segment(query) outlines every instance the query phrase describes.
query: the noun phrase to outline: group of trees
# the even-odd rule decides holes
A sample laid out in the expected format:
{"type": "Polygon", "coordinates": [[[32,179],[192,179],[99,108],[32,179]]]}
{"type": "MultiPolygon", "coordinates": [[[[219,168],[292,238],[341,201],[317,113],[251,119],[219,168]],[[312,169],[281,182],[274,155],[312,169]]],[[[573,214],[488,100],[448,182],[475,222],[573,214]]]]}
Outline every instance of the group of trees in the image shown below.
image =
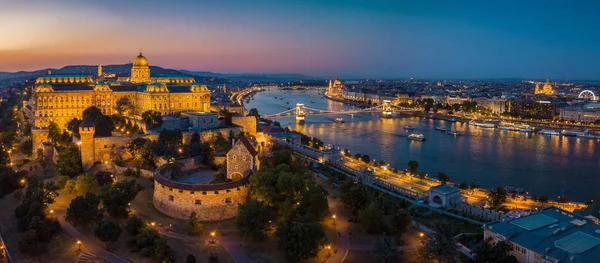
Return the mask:
{"type": "Polygon", "coordinates": [[[136,138],[129,143],[126,147],[127,151],[133,156],[133,158],[137,163],[138,167],[149,170],[155,169],[155,163],[157,156],[155,152],[155,143],[149,140],[142,138],[136,138]]]}
{"type": "Polygon", "coordinates": [[[348,211],[366,228],[369,233],[394,236],[398,240],[411,224],[411,219],[407,210],[408,204],[404,201],[390,196],[381,192],[377,192],[362,184],[348,179],[344,181],[340,189],[341,195],[341,200],[348,211]]]}
{"type": "Polygon", "coordinates": [[[477,102],[468,101],[464,101],[461,103],[452,104],[444,103],[437,102],[437,104],[434,99],[424,99],[423,100],[417,99],[415,102],[416,105],[423,107],[425,112],[429,112],[431,111],[436,112],[440,110],[444,110],[457,112],[461,112],[470,113],[478,110],[477,106],[477,102]]]}
{"type": "Polygon", "coordinates": [[[107,184],[101,187],[97,196],[97,190],[89,187],[91,185],[98,186],[94,179],[89,180],[90,174],[79,176],[85,179],[78,178],[77,183],[82,188],[77,191],[79,195],[71,201],[70,205],[67,211],[65,219],[75,225],[89,226],[102,220],[104,212],[107,212],[110,216],[118,218],[127,218],[129,203],[136,197],[138,190],[135,180],[128,180],[120,181],[114,184],[107,184]],[[98,207],[102,202],[103,208],[98,207]]]}
{"type": "Polygon", "coordinates": [[[0,198],[6,195],[11,193],[15,190],[19,188],[24,187],[20,180],[24,180],[27,175],[26,171],[15,172],[12,168],[0,165],[0,198]]]}
{"type": "Polygon", "coordinates": [[[168,262],[166,263],[174,262],[174,251],[169,247],[165,238],[163,237],[155,230],[146,226],[139,217],[131,216],[129,219],[125,227],[129,234],[134,235],[134,237],[130,243],[134,251],[139,252],[144,256],[152,258],[157,262],[168,262]]]}
{"type": "Polygon", "coordinates": [[[275,235],[278,239],[279,248],[284,251],[287,259],[292,262],[310,258],[316,256],[320,248],[326,241],[324,233],[319,221],[326,217],[329,209],[325,191],[321,188],[307,172],[307,164],[297,160],[292,160],[290,150],[282,147],[274,147],[273,156],[263,161],[264,166],[250,178],[250,200],[244,204],[239,206],[239,214],[236,220],[236,226],[239,235],[249,237],[255,240],[262,240],[266,238],[272,220],[279,219],[275,235]]]}
{"type": "Polygon", "coordinates": [[[293,132],[301,135],[301,139],[300,141],[302,145],[305,145],[312,148],[319,149],[323,148],[324,144],[324,142],[319,139],[315,137],[310,137],[306,135],[296,131],[291,131],[293,132]]]}
{"type": "Polygon", "coordinates": [[[143,129],[139,127],[137,123],[133,122],[129,119],[126,118],[122,115],[113,114],[111,117],[113,121],[116,131],[123,133],[132,134],[136,134],[143,133],[143,129]]]}
{"type": "Polygon", "coordinates": [[[56,191],[58,188],[53,182],[45,183],[34,177],[28,178],[28,185],[25,196],[21,204],[15,210],[15,216],[17,219],[19,228],[25,232],[21,237],[19,244],[19,248],[22,252],[34,255],[38,255],[42,253],[46,250],[46,245],[53,235],[57,233],[61,230],[60,224],[54,219],[49,217],[48,206],[53,203],[58,194],[56,191]]]}
{"type": "Polygon", "coordinates": [[[156,111],[150,110],[146,110],[148,111],[145,111],[141,114],[142,120],[144,123],[148,125],[152,128],[158,128],[161,124],[162,126],[163,121],[161,117],[161,113],[156,111]]]}

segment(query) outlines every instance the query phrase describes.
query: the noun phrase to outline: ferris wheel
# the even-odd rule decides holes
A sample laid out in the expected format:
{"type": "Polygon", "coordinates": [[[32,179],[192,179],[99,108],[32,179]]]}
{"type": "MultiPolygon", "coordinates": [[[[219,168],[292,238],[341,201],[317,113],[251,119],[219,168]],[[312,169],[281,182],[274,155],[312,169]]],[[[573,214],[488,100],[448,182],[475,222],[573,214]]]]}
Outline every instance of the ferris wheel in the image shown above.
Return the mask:
{"type": "Polygon", "coordinates": [[[595,101],[597,98],[595,94],[590,90],[583,90],[578,96],[578,98],[582,99],[586,99],[590,98],[595,101]]]}

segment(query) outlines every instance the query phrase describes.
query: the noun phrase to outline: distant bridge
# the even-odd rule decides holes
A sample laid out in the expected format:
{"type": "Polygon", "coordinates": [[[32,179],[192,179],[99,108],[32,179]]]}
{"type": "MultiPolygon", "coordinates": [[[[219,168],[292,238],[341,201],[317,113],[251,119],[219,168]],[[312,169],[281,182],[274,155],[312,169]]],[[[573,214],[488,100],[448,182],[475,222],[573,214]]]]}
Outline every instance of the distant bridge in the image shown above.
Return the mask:
{"type": "Polygon", "coordinates": [[[413,112],[417,110],[408,108],[392,105],[391,101],[385,99],[382,104],[377,106],[372,107],[363,109],[341,110],[340,111],[324,110],[307,107],[301,103],[297,103],[295,108],[273,114],[265,115],[262,117],[269,118],[277,118],[290,117],[295,116],[297,121],[303,122],[306,116],[312,116],[334,114],[354,114],[362,112],[381,112],[383,118],[389,118],[395,112],[413,112]]]}

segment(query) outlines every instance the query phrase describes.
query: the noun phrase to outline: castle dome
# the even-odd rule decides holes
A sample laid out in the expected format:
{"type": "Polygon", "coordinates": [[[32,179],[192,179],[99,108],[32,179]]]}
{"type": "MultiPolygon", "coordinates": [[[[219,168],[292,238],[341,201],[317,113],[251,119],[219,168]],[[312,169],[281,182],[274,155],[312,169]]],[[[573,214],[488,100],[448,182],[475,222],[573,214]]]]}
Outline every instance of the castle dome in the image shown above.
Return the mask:
{"type": "Polygon", "coordinates": [[[148,65],[148,60],[143,56],[141,52],[140,52],[138,56],[133,60],[133,66],[142,67],[147,67],[148,65]]]}

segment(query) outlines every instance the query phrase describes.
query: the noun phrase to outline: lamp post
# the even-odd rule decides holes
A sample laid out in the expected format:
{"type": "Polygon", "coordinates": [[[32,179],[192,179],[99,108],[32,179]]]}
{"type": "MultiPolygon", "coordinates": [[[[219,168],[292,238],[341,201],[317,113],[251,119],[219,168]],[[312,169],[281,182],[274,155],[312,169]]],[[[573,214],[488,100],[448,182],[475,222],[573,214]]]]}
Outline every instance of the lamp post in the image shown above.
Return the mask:
{"type": "Polygon", "coordinates": [[[80,240],[77,240],[78,250],[81,251],[82,243],[80,240]]]}
{"type": "Polygon", "coordinates": [[[333,221],[333,225],[336,226],[336,216],[334,213],[332,216],[333,221]]]}
{"type": "Polygon", "coordinates": [[[331,246],[330,245],[326,245],[328,246],[326,247],[328,251],[328,256],[331,257],[331,246]]]}
{"type": "Polygon", "coordinates": [[[214,243],[212,244],[216,243],[215,240],[216,232],[214,231],[213,230],[210,234],[212,238],[211,243],[214,243]]]}

